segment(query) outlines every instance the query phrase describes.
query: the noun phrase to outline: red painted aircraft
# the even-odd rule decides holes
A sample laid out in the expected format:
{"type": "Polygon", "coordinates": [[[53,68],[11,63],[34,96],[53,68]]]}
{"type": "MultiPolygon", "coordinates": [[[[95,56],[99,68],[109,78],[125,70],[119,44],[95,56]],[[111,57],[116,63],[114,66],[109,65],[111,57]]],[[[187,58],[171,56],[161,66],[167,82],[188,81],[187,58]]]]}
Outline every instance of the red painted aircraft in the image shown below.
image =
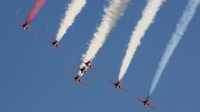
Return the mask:
{"type": "Polygon", "coordinates": [[[79,75],[75,77],[76,76],[74,76],[68,72],[66,71],[67,74],[71,76],[71,77],[75,79],[75,82],[79,82],[87,86],[89,86],[89,85],[82,81],[81,80],[81,76],[79,76],[79,75]]]}
{"type": "Polygon", "coordinates": [[[99,72],[101,71],[97,69],[98,68],[93,67],[91,63],[93,58],[92,57],[89,61],[85,62],[79,58],[77,57],[75,57],[87,66],[85,67],[89,67],[99,72]]]}
{"type": "Polygon", "coordinates": [[[143,103],[144,103],[144,105],[145,107],[150,106],[150,107],[155,109],[157,110],[159,109],[149,103],[150,99],[149,101],[149,98],[144,98],[147,100],[144,100],[144,101],[140,99],[140,98],[135,95],[134,95],[137,99],[143,103]]]}
{"type": "Polygon", "coordinates": [[[23,26],[23,29],[27,29],[28,30],[32,33],[36,35],[38,35],[36,33],[31,30],[28,26],[28,23],[23,24],[23,23],[14,17],[14,18],[17,22],[23,26]]]}
{"type": "Polygon", "coordinates": [[[115,83],[106,77],[105,77],[110,83],[114,84],[116,89],[120,88],[121,89],[127,92],[131,92],[130,91],[124,88],[119,84],[122,82],[118,81],[115,83]]]}
{"type": "Polygon", "coordinates": [[[92,77],[95,77],[93,75],[89,74],[86,70],[87,68],[85,66],[81,68],[80,68],[74,64],[72,62],[71,64],[82,72],[81,73],[81,74],[85,74],[84,73],[92,77]]]}
{"type": "Polygon", "coordinates": [[[62,48],[58,45],[58,41],[57,40],[53,41],[52,41],[48,38],[45,36],[43,37],[50,42],[53,46],[54,47],[56,47],[65,52],[68,52],[62,48]]]}

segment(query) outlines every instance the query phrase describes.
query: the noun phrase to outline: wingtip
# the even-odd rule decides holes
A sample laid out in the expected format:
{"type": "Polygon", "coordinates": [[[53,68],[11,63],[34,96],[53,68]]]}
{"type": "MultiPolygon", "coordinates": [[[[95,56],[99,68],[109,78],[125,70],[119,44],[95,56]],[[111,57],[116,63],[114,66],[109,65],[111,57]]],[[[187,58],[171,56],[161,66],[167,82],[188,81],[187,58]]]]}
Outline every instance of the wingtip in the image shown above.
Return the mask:
{"type": "Polygon", "coordinates": [[[44,35],[43,36],[44,38],[48,38],[44,35]]]}
{"type": "Polygon", "coordinates": [[[12,18],[17,19],[15,16],[12,18]]]}

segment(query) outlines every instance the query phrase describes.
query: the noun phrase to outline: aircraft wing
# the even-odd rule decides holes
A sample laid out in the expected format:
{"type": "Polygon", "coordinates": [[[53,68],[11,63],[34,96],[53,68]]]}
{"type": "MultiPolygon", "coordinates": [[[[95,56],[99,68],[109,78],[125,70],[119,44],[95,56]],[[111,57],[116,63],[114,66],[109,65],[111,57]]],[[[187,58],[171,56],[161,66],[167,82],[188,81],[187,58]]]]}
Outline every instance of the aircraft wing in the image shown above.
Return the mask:
{"type": "Polygon", "coordinates": [[[59,46],[56,47],[59,48],[61,50],[65,52],[67,52],[67,51],[59,46]]]}
{"type": "Polygon", "coordinates": [[[89,67],[91,68],[99,72],[101,71],[99,70],[98,69],[93,67],[94,66],[89,67]]]}
{"type": "Polygon", "coordinates": [[[106,77],[105,77],[110,83],[115,84],[115,83],[111,81],[111,80],[106,77]]]}
{"type": "Polygon", "coordinates": [[[142,100],[138,97],[135,95],[134,95],[139,101],[143,102],[143,100],[142,100]]]}
{"type": "Polygon", "coordinates": [[[127,92],[131,92],[130,91],[122,87],[119,88],[127,92]]]}
{"type": "Polygon", "coordinates": [[[73,75],[66,71],[66,73],[72,77],[73,78],[75,78],[73,75]]]}
{"type": "Polygon", "coordinates": [[[29,27],[28,29],[29,31],[34,34],[37,35],[35,32],[33,32],[29,27]]]}
{"type": "Polygon", "coordinates": [[[81,69],[79,67],[72,63],[71,64],[78,69],[81,69]]]}
{"type": "Polygon", "coordinates": [[[88,76],[95,77],[93,75],[88,73],[89,72],[85,72],[85,74],[90,75],[88,76]]]}
{"type": "Polygon", "coordinates": [[[51,43],[53,42],[48,38],[45,36],[43,36],[45,39],[51,43]]]}
{"type": "Polygon", "coordinates": [[[150,107],[155,109],[157,110],[159,109],[154,106],[150,104],[149,105],[150,107]]]}
{"type": "Polygon", "coordinates": [[[19,24],[23,25],[23,23],[14,17],[14,18],[19,24]]]}
{"type": "Polygon", "coordinates": [[[86,63],[85,62],[76,56],[76,58],[82,62],[82,63],[86,63]]]}
{"type": "Polygon", "coordinates": [[[83,85],[90,86],[88,84],[82,81],[79,82],[83,84],[85,84],[83,85]]]}

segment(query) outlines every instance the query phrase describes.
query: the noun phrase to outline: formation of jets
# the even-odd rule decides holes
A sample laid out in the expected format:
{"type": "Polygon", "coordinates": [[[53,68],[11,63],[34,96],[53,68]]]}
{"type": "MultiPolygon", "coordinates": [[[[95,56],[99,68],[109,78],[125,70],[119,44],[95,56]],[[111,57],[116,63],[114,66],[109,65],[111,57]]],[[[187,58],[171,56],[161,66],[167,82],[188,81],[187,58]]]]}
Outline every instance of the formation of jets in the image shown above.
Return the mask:
{"type": "Polygon", "coordinates": [[[92,59],[86,62],[85,62],[79,58],[77,57],[76,56],[77,59],[81,61],[81,62],[85,64],[85,66],[79,67],[72,63],[71,64],[80,71],[80,75],[79,73],[77,77],[76,75],[76,77],[71,74],[70,73],[66,71],[67,74],[71,76],[71,77],[75,79],[75,82],[79,82],[87,86],[90,86],[88,84],[82,81],[81,80],[82,75],[85,74],[90,75],[88,76],[95,77],[93,75],[87,72],[88,67],[89,68],[92,68],[99,71],[99,70],[91,66],[93,65],[91,63],[92,59]]]}
{"type": "MultiPolygon", "coordinates": [[[[14,18],[21,26],[22,24],[23,29],[27,30],[36,35],[38,35],[36,33],[29,28],[29,24],[28,23],[24,23],[24,24],[15,17],[14,18]]],[[[50,42],[53,46],[54,47],[56,47],[61,50],[65,52],[68,52],[66,50],[59,46],[58,41],[57,40],[53,41],[48,38],[45,36],[44,37],[45,39],[50,42]]]]}
{"type": "MultiPolygon", "coordinates": [[[[94,76],[86,71],[88,70],[86,69],[91,68],[99,72],[100,72],[100,70],[94,67],[92,64],[93,57],[89,60],[83,60],[77,57],[75,57],[85,65],[80,67],[76,66],[74,63],[70,63],[81,72],[76,76],[73,75],[67,71],[65,72],[74,79],[75,79],[75,82],[79,82],[84,85],[86,86],[90,86],[89,85],[81,80],[81,78],[83,74],[87,74],[89,76],[94,77],[94,76]]],[[[130,91],[126,89],[121,86],[121,81],[117,80],[118,81],[114,82],[106,77],[105,76],[106,80],[107,80],[114,85],[116,89],[121,89],[127,92],[131,92],[130,91]]],[[[155,109],[158,110],[158,108],[154,106],[149,103],[150,102],[149,98],[145,98],[145,100],[140,99],[140,98],[135,95],[134,95],[137,99],[143,103],[145,107],[150,106],[150,107],[155,109]]],[[[60,42],[56,40],[54,41],[51,40],[45,36],[44,37],[45,39],[52,44],[53,47],[56,47],[61,50],[65,52],[67,52],[66,50],[59,46],[61,45],[57,44],[60,42]]],[[[36,33],[32,31],[29,27],[29,24],[28,23],[24,23],[24,24],[16,18],[14,16],[14,18],[17,22],[23,26],[23,29],[25,29],[36,35],[37,35],[36,33]]]]}
{"type": "MultiPolygon", "coordinates": [[[[91,62],[92,62],[93,57],[92,59],[91,57],[91,60],[84,61],[77,57],[76,58],[82,62],[84,65],[85,63],[85,66],[79,67],[72,63],[71,64],[80,71],[80,74],[76,76],[76,77],[71,74],[68,72],[66,72],[67,74],[71,76],[71,77],[75,79],[75,82],[79,82],[87,86],[89,86],[89,85],[81,80],[82,75],[85,74],[90,75],[88,76],[94,77],[94,76],[88,73],[87,70],[89,68],[91,68],[95,70],[100,72],[100,70],[97,70],[99,69],[93,67],[91,62]]],[[[106,77],[105,76],[106,80],[107,80],[114,85],[116,89],[121,89],[127,92],[131,92],[125,88],[124,89],[121,85],[121,81],[118,80],[115,82],[106,77]]],[[[145,100],[140,99],[140,98],[135,95],[134,95],[137,99],[143,103],[145,107],[150,106],[150,107],[155,109],[158,110],[158,108],[154,106],[149,103],[150,99],[149,98],[145,98],[145,100]]]]}

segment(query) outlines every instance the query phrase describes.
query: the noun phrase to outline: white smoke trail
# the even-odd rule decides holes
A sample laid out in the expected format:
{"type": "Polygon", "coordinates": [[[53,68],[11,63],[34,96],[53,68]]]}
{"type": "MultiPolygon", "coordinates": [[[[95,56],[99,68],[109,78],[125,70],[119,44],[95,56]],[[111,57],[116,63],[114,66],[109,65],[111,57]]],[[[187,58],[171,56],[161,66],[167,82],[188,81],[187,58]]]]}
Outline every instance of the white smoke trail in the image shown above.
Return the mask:
{"type": "Polygon", "coordinates": [[[186,7],[186,9],[185,9],[181,18],[176,27],[176,31],[173,34],[171,39],[167,45],[167,46],[163,55],[159,64],[155,75],[153,80],[147,97],[149,98],[153,92],[156,86],[163,71],[165,67],[169,60],[169,59],[173,53],[173,52],[183,35],[186,30],[189,23],[193,17],[194,14],[196,9],[200,2],[200,0],[190,0],[186,7]]]}
{"type": "MultiPolygon", "coordinates": [[[[109,6],[109,7],[104,9],[105,14],[103,16],[101,24],[97,27],[97,31],[94,35],[93,39],[91,40],[87,50],[85,54],[82,56],[84,60],[88,60],[92,58],[90,57],[95,57],[95,56],[100,48],[102,47],[106,40],[108,35],[112,29],[116,24],[117,21],[122,14],[126,7],[126,4],[130,1],[128,0],[111,0],[109,6]]],[[[83,66],[83,65],[84,64],[80,65],[83,66]]]]}
{"type": "Polygon", "coordinates": [[[74,20],[77,15],[78,14],[79,14],[82,9],[85,5],[86,4],[86,0],[72,0],[72,2],[68,5],[68,9],[66,10],[65,15],[63,19],[60,24],[60,27],[57,34],[56,35],[56,40],[58,41],[62,40],[61,39],[64,35],[69,27],[73,24],[74,20]]]}
{"type": "Polygon", "coordinates": [[[132,32],[132,36],[130,37],[130,41],[128,45],[128,47],[126,51],[126,53],[122,62],[122,63],[119,74],[118,79],[120,82],[124,76],[124,75],[126,72],[133,57],[134,53],[135,53],[137,48],[140,44],[141,37],[142,38],[145,34],[145,32],[153,21],[156,14],[159,9],[159,8],[165,0],[148,0],[148,2],[144,10],[143,11],[141,19],[138,21],[137,26],[136,26],[134,31],[132,32]]]}

